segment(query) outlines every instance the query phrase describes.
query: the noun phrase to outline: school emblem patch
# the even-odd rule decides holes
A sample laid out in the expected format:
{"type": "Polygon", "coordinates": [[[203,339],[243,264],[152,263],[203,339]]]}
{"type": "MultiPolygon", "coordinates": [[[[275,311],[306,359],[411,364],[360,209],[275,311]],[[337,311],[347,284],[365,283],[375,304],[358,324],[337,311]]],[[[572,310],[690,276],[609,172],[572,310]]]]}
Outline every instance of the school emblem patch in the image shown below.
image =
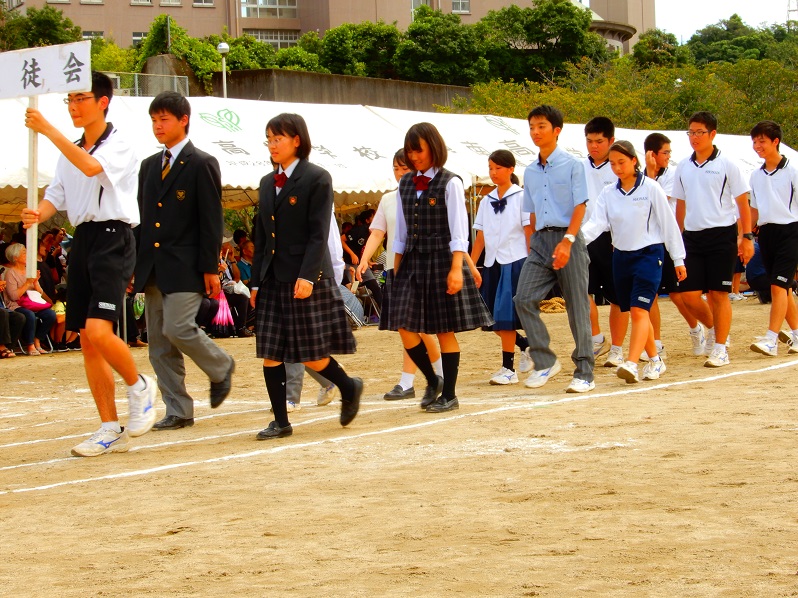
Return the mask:
{"type": "Polygon", "coordinates": [[[295,205],[297,202],[297,197],[295,196],[290,196],[288,201],[291,206],[295,205]]]}
{"type": "Polygon", "coordinates": [[[176,193],[176,197],[179,201],[183,201],[185,199],[186,195],[186,191],[184,190],[177,190],[176,193]]]}
{"type": "Polygon", "coordinates": [[[437,199],[432,197],[431,196],[428,200],[429,205],[430,207],[434,207],[437,203],[437,199]]]}

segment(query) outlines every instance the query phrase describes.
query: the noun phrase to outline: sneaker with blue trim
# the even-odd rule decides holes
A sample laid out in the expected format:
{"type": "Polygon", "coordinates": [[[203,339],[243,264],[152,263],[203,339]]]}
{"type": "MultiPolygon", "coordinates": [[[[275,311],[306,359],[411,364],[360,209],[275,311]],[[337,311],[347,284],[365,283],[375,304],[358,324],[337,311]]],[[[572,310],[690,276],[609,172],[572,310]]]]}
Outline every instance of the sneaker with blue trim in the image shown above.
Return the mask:
{"type": "Polygon", "coordinates": [[[638,364],[631,361],[625,361],[616,371],[616,375],[630,384],[639,382],[638,364]]]}
{"type": "Polygon", "coordinates": [[[330,386],[320,388],[317,398],[317,406],[325,406],[332,402],[335,396],[337,387],[333,384],[328,385],[330,386]]]}
{"type": "Polygon", "coordinates": [[[516,372],[505,367],[503,367],[488,381],[492,385],[504,385],[517,384],[519,380],[516,372]]]}
{"type": "Polygon", "coordinates": [[[532,371],[532,372],[525,382],[525,386],[528,388],[538,388],[544,386],[548,381],[552,377],[561,371],[562,367],[558,359],[551,367],[545,369],[532,371]]]}
{"type": "Polygon", "coordinates": [[[287,412],[290,413],[301,410],[301,406],[300,404],[293,401],[288,401],[286,402],[287,412]]]}
{"type": "Polygon", "coordinates": [[[71,449],[71,454],[80,457],[93,457],[108,453],[119,452],[125,452],[129,450],[128,442],[129,438],[127,430],[123,427],[119,433],[112,430],[101,428],[92,435],[92,436],[71,449]]]}
{"type": "Polygon", "coordinates": [[[778,352],[778,342],[769,340],[766,336],[759,339],[750,345],[751,350],[757,353],[768,356],[777,356],[778,352]]]}
{"type": "Polygon", "coordinates": [[[611,348],[605,361],[603,365],[605,367],[618,367],[624,363],[623,348],[618,347],[611,348]]]}
{"type": "Polygon", "coordinates": [[[594,358],[599,357],[607,353],[610,349],[610,343],[605,336],[602,341],[593,341],[593,348],[594,358]]]}
{"type": "Polygon", "coordinates": [[[146,375],[140,375],[146,386],[142,391],[128,391],[128,400],[129,410],[127,432],[130,437],[138,437],[150,431],[157,418],[155,399],[157,391],[157,386],[155,380],[146,375]]]}
{"type": "Polygon", "coordinates": [[[719,349],[714,349],[704,364],[705,368],[706,367],[716,368],[726,366],[730,364],[729,356],[725,348],[717,348],[719,349]]]}
{"type": "Polygon", "coordinates": [[[591,381],[589,382],[585,380],[577,378],[573,378],[571,382],[566,389],[566,393],[583,393],[595,389],[595,382],[591,381]]]}
{"type": "Polygon", "coordinates": [[[667,369],[664,361],[661,358],[656,361],[650,361],[644,366],[642,376],[643,380],[655,380],[660,378],[661,374],[665,373],[667,369]]]}
{"type": "Polygon", "coordinates": [[[788,354],[793,354],[798,353],[798,339],[794,337],[791,331],[785,331],[781,330],[778,335],[778,340],[784,343],[788,346],[788,354]]]}
{"type": "Polygon", "coordinates": [[[526,373],[532,370],[534,366],[534,362],[531,357],[529,350],[528,348],[521,352],[519,359],[518,371],[522,373],[526,373]]]}
{"type": "Polygon", "coordinates": [[[689,333],[692,345],[693,354],[696,356],[700,356],[705,354],[706,343],[705,328],[699,323],[699,330],[695,332],[691,331],[689,333]]]}

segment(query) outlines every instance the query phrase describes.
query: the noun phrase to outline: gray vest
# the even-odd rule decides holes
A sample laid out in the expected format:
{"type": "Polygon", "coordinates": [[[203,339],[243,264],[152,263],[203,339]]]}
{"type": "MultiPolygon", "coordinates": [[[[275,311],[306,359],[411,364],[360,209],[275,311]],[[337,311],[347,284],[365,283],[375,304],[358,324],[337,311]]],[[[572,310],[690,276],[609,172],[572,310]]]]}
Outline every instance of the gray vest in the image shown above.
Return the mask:
{"type": "Polygon", "coordinates": [[[429,183],[429,187],[418,196],[413,180],[413,173],[406,174],[400,181],[399,188],[402,209],[407,227],[407,238],[405,246],[405,253],[414,249],[422,253],[436,252],[444,249],[448,250],[451,239],[445,196],[445,190],[448,183],[455,174],[442,168],[429,183]]]}

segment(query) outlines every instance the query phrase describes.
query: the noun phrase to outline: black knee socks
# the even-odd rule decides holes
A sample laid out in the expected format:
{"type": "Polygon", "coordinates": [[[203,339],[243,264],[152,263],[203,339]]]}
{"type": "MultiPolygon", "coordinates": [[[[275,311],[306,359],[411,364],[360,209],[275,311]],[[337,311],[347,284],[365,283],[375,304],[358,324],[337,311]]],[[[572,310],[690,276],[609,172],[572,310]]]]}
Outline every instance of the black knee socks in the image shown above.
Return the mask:
{"type": "Polygon", "coordinates": [[[273,367],[263,367],[264,377],[275,420],[280,427],[284,427],[289,425],[286,401],[286,372],[284,363],[278,365],[273,367]]]}
{"type": "Polygon", "coordinates": [[[352,400],[354,393],[354,384],[352,379],[334,358],[330,356],[328,365],[318,373],[338,387],[341,393],[342,400],[352,400]]]}
{"type": "Polygon", "coordinates": [[[514,371],[514,352],[512,351],[509,352],[503,351],[502,356],[503,367],[510,370],[514,371]]]}
{"type": "Polygon", "coordinates": [[[423,342],[419,342],[419,344],[411,348],[406,348],[408,355],[425,377],[429,386],[437,386],[438,382],[438,378],[431,363],[426,347],[423,342]]]}
{"type": "Polygon", "coordinates": [[[528,339],[517,332],[516,337],[515,343],[523,353],[529,346],[528,339]]]}
{"type": "Polygon", "coordinates": [[[460,356],[460,352],[455,352],[451,353],[441,353],[444,383],[442,395],[445,398],[450,400],[456,397],[455,389],[458,375],[460,356]]]}

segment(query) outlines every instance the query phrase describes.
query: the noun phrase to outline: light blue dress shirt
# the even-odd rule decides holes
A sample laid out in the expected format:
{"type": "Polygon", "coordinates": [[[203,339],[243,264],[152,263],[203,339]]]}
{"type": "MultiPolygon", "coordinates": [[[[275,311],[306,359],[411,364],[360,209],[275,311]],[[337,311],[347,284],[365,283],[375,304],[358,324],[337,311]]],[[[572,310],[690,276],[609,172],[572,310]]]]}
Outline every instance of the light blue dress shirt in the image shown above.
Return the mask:
{"type": "Polygon", "coordinates": [[[523,210],[535,215],[535,229],[540,230],[547,227],[568,227],[575,207],[588,201],[587,182],[582,162],[557,146],[543,166],[538,160],[526,168],[524,176],[524,199],[523,210]]]}

